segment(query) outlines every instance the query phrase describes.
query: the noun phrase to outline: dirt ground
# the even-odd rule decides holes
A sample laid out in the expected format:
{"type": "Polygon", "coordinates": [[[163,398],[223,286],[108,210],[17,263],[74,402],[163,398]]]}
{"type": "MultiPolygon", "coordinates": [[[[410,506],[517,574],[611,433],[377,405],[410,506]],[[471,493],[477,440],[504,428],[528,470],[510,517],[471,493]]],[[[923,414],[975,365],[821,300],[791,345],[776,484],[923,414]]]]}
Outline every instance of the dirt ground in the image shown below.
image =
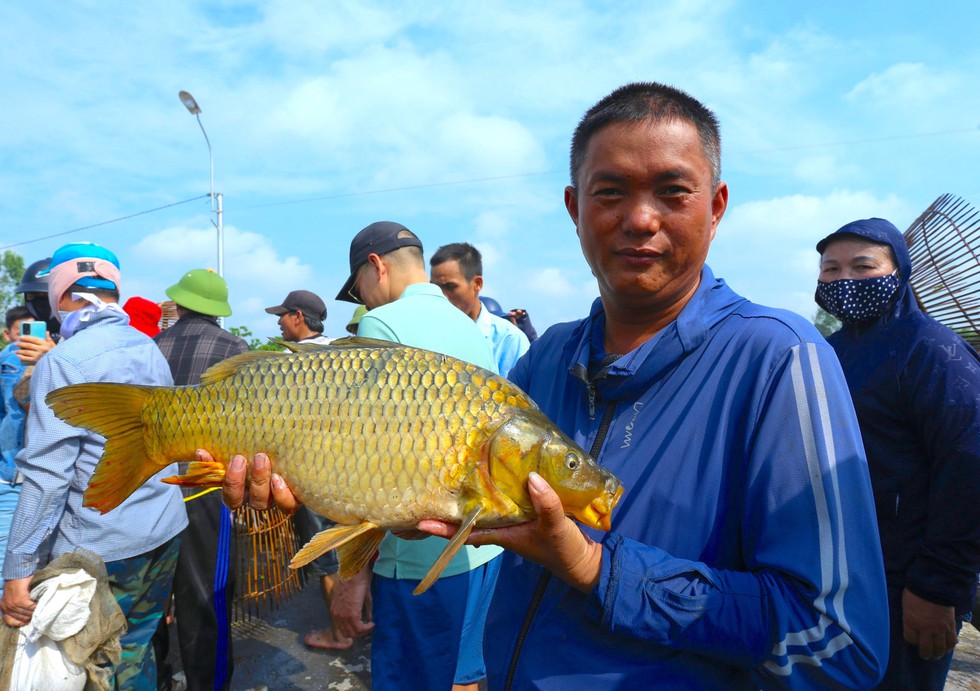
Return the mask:
{"type": "MultiPolygon", "coordinates": [[[[308,649],[303,643],[303,636],[310,630],[324,627],[328,621],[327,610],[315,581],[311,581],[279,610],[244,623],[237,623],[233,626],[235,667],[232,686],[233,691],[263,690],[278,691],[367,691],[370,687],[370,638],[357,640],[351,649],[344,651],[316,651],[308,649]]],[[[980,691],[980,633],[970,624],[963,627],[946,686],[946,691],[980,691]]]]}

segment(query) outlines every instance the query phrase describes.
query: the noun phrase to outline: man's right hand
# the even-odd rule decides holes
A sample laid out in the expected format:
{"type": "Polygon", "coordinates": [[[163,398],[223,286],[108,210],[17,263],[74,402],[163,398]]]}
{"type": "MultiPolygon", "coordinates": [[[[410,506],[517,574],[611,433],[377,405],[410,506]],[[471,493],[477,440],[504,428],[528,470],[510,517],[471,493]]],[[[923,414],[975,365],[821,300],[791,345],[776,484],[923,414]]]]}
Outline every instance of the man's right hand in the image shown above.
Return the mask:
{"type": "MultiPolygon", "coordinates": [[[[271,462],[265,453],[256,453],[251,464],[251,473],[248,473],[248,463],[243,455],[235,455],[231,460],[222,484],[222,495],[224,503],[233,511],[246,503],[255,510],[266,510],[275,505],[287,515],[293,514],[301,504],[286,484],[282,477],[272,472],[271,462]]],[[[199,448],[196,452],[197,460],[204,462],[213,462],[213,458],[209,452],[199,448]]]]}
{"type": "Polygon", "coordinates": [[[958,641],[955,612],[954,608],[930,602],[913,594],[906,588],[903,592],[902,599],[904,640],[910,644],[918,647],[920,657],[924,659],[939,660],[953,650],[958,641]]]}
{"type": "Polygon", "coordinates": [[[30,583],[32,576],[22,578],[7,580],[4,584],[3,596],[0,600],[0,610],[3,614],[4,623],[12,627],[22,627],[31,621],[36,604],[30,597],[30,583]]]}
{"type": "Polygon", "coordinates": [[[330,614],[334,628],[342,635],[348,638],[355,638],[372,631],[375,625],[372,621],[365,622],[362,618],[365,602],[370,586],[370,572],[369,567],[365,566],[348,581],[338,579],[334,587],[333,594],[330,605],[330,614]]]}
{"type": "Polygon", "coordinates": [[[16,352],[18,359],[25,365],[35,365],[43,355],[55,347],[55,343],[47,332],[44,339],[38,338],[33,336],[23,335],[19,338],[19,348],[16,352]]]}

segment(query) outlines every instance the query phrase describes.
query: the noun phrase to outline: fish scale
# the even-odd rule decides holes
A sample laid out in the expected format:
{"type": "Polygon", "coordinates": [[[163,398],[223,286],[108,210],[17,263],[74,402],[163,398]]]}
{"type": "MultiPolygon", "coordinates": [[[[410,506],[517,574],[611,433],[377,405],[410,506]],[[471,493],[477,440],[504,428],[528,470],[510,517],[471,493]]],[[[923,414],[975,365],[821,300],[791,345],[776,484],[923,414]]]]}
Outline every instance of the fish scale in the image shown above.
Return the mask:
{"type": "MultiPolygon", "coordinates": [[[[478,368],[422,351],[349,352],[335,351],[270,358],[219,383],[213,396],[202,397],[191,387],[169,397],[168,430],[160,432],[167,437],[176,429],[202,427],[200,435],[194,435],[192,446],[207,447],[217,458],[229,459],[232,455],[262,448],[270,455],[276,468],[311,509],[333,518],[342,518],[356,507],[362,518],[412,523],[433,507],[432,496],[444,515],[446,489],[464,475],[473,455],[489,435],[488,423],[497,416],[500,398],[480,397],[470,375],[478,368]],[[222,411],[222,394],[244,390],[267,392],[264,397],[229,396],[222,411]],[[228,424],[205,428],[198,423],[214,413],[228,424]],[[432,424],[434,436],[426,435],[421,427],[435,416],[442,424],[432,424]],[[369,449],[363,433],[364,422],[371,424],[373,443],[369,449]],[[287,426],[266,426],[260,422],[269,419],[289,421],[287,426]],[[467,401],[466,408],[443,406],[444,401],[467,401]],[[431,471],[437,458],[447,461],[434,477],[431,471]],[[357,374],[383,363],[381,372],[357,374]],[[419,492],[405,502],[405,490],[419,492]],[[299,397],[292,395],[297,388],[308,395],[299,397]],[[475,414],[483,410],[482,428],[475,414]],[[361,434],[353,426],[360,422],[361,434]],[[318,463],[304,462],[317,457],[318,463]]],[[[188,448],[168,452],[169,460],[186,459],[188,448]]],[[[461,516],[450,508],[449,518],[458,520],[461,516]]]]}
{"type": "Polygon", "coordinates": [[[107,438],[105,450],[85,493],[84,503],[105,513],[126,499],[137,487],[170,463],[190,459],[198,448],[208,449],[215,463],[191,462],[186,474],[167,480],[190,486],[219,486],[229,461],[236,454],[268,453],[275,469],[301,501],[342,526],[315,537],[302,553],[364,540],[356,555],[360,560],[385,529],[414,527],[422,517],[462,523],[466,534],[474,526],[514,524],[535,516],[526,486],[528,472],[537,471],[555,488],[567,512],[594,527],[609,529],[609,516],[622,491],[619,481],[560,432],[518,387],[491,372],[448,356],[396,344],[364,339],[344,339],[325,346],[304,347],[289,353],[256,351],[233,357],[209,369],[198,386],[158,388],[106,383],[73,385],[50,393],[45,401],[62,420],[94,430],[107,438]]]}

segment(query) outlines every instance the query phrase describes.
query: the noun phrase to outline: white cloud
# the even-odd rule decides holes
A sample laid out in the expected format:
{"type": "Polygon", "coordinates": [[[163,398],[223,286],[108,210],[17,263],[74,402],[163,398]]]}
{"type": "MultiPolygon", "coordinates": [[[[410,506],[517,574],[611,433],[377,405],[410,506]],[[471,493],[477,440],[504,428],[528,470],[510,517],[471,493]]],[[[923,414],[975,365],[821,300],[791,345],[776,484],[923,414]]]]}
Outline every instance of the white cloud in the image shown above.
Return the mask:
{"type": "Polygon", "coordinates": [[[842,190],[824,196],[792,195],[746,203],[730,207],[720,226],[707,261],[718,277],[725,278],[737,293],[759,303],[793,310],[809,318],[814,311],[812,295],[817,273],[818,256],[814,248],[818,241],[844,224],[857,219],[875,216],[889,219],[902,229],[910,224],[923,209],[912,209],[904,200],[892,195],[881,197],[869,192],[842,190]]]}
{"type": "MultiPolygon", "coordinates": [[[[278,303],[291,289],[306,288],[325,296],[330,294],[314,277],[313,267],[296,256],[282,256],[267,237],[257,233],[241,230],[232,225],[225,226],[224,259],[224,275],[229,287],[229,300],[232,306],[235,323],[255,323],[262,328],[275,330],[274,319],[271,323],[263,308],[278,303]]],[[[146,236],[136,243],[132,251],[136,260],[152,268],[153,275],[160,277],[158,283],[164,287],[177,281],[183,273],[193,268],[216,268],[216,232],[212,229],[200,229],[207,222],[205,218],[201,225],[171,227],[146,236]]],[[[144,278],[144,283],[149,288],[153,285],[144,278]]],[[[154,291],[162,294],[162,287],[154,291]]]]}
{"type": "Polygon", "coordinates": [[[529,277],[528,286],[537,296],[547,299],[557,299],[570,297],[579,292],[578,286],[570,280],[566,269],[554,267],[546,267],[537,271],[529,277]]]}
{"type": "Polygon", "coordinates": [[[891,66],[882,72],[872,74],[854,86],[846,96],[851,100],[858,100],[874,105],[877,109],[899,107],[903,110],[924,105],[933,108],[960,88],[959,80],[952,74],[932,69],[921,63],[900,63],[891,66]]]}

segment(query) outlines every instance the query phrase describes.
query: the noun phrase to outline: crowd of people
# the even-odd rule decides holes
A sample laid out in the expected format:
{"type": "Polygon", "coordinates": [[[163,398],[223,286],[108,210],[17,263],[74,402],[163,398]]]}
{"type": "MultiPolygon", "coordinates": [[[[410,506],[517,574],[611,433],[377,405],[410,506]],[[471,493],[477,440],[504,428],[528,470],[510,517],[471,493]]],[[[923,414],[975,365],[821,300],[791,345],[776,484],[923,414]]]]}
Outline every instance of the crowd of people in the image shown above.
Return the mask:
{"type": "MultiPolygon", "coordinates": [[[[749,302],[712,273],[705,260],[728,204],[717,119],[701,102],[669,85],[636,82],[616,90],[590,108],[574,131],[564,203],[600,292],[585,317],[536,334],[525,310],[505,311],[483,291],[480,251],[464,241],[439,247],[425,265],[422,237],[398,222],[371,222],[350,241],[349,275],[335,299],[357,305],[345,329],[358,337],[386,340],[451,355],[507,377],[527,393],[558,426],[627,487],[606,534],[567,518],[555,492],[533,471],[527,485],[538,518],[517,526],[474,530],[429,592],[411,595],[457,526],[429,519],[419,521],[419,535],[387,535],[370,565],[344,581],[332,552],[314,562],[330,621],[303,639],[312,648],[343,649],[370,633],[373,689],[475,689],[483,679],[490,689],[777,688],[942,689],[961,625],[971,617],[980,564],[980,356],[959,336],[922,312],[909,283],[912,267],[903,235],[879,217],[847,223],[820,241],[816,302],[843,323],[828,342],[801,316],[749,302]]],[[[133,298],[122,309],[120,265],[113,252],[94,244],[72,243],[28,268],[18,289],[25,303],[6,312],[7,347],[0,355],[3,421],[0,425],[0,529],[4,623],[15,628],[29,623],[36,607],[32,576],[58,556],[85,547],[104,560],[109,586],[129,625],[112,668],[117,688],[152,689],[168,682],[166,612],[172,598],[188,688],[227,689],[231,682],[232,509],[280,507],[307,538],[332,525],[300,504],[260,448],[230,459],[221,492],[187,492],[152,481],[105,516],[83,506],[81,496],[103,449],[103,437],[59,421],[43,401],[47,393],[66,384],[105,381],[154,385],[195,385],[208,367],[247,350],[247,343],[223,330],[216,319],[231,313],[224,279],[202,268],[189,271],[165,292],[177,307],[178,321],[161,332],[154,302],[133,298]],[[44,322],[46,335],[21,335],[24,322],[44,322]]],[[[312,291],[297,289],[265,312],[276,317],[283,341],[327,348],[325,303],[312,291]]]]}

